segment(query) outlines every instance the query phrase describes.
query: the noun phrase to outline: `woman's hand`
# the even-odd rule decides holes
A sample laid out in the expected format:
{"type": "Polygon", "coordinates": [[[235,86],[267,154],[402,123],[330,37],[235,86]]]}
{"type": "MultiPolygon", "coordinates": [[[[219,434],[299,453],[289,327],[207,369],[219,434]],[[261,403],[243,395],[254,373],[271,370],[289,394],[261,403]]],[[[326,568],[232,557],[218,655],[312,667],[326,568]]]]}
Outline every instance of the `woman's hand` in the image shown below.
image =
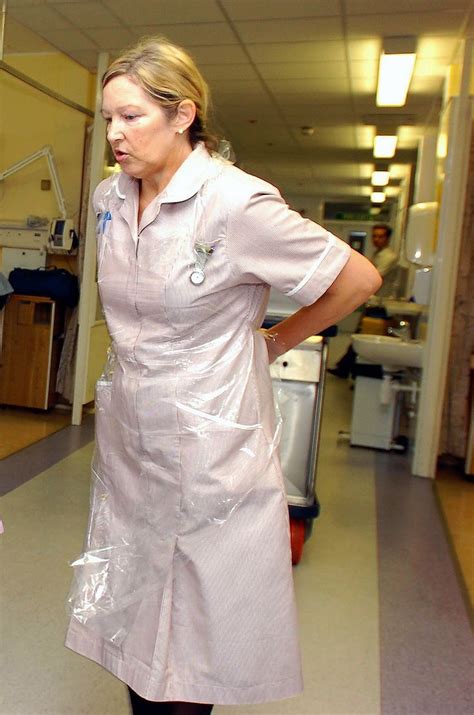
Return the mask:
{"type": "Polygon", "coordinates": [[[304,307],[288,318],[268,330],[261,329],[266,339],[270,363],[280,355],[299,344],[312,335],[316,335],[326,328],[338,322],[364,302],[380,288],[382,281],[379,273],[369,261],[359,253],[352,251],[348,261],[334,282],[322,296],[315,303],[304,307]]]}
{"type": "Polygon", "coordinates": [[[264,328],[261,328],[256,331],[260,333],[264,336],[266,344],[268,354],[269,364],[273,363],[280,355],[286,352],[288,348],[278,340],[278,333],[272,331],[264,328]]]}

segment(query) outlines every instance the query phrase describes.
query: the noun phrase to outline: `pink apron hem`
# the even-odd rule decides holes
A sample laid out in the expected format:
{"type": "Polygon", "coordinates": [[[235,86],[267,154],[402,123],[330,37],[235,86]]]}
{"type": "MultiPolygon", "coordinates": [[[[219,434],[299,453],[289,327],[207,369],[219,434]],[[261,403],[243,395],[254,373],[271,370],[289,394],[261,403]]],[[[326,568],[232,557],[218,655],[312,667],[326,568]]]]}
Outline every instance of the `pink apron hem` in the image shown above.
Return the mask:
{"type": "Polygon", "coordinates": [[[71,623],[66,638],[65,647],[99,664],[135,691],[143,698],[154,701],[177,701],[203,703],[219,705],[250,705],[290,698],[300,695],[303,690],[302,678],[293,677],[275,682],[262,683],[258,685],[245,687],[212,686],[183,682],[175,678],[158,680],[150,669],[135,659],[133,664],[129,663],[130,655],[127,656],[128,662],[123,661],[102,639],[89,638],[84,630],[76,629],[71,623]]]}

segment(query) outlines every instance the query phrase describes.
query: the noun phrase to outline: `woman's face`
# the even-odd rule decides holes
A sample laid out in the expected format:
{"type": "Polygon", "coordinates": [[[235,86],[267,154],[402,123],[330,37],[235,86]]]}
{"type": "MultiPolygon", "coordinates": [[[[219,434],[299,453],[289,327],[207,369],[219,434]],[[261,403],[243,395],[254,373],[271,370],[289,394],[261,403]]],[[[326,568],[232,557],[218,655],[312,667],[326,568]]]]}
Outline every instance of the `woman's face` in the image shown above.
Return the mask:
{"type": "Polygon", "coordinates": [[[177,136],[178,119],[169,119],[159,104],[151,99],[138,84],[126,75],[120,75],[109,81],[103,90],[102,113],[107,123],[107,137],[117,161],[125,173],[136,178],[149,179],[161,175],[173,166],[183,153],[183,146],[188,152],[191,148],[186,136],[177,136]]]}

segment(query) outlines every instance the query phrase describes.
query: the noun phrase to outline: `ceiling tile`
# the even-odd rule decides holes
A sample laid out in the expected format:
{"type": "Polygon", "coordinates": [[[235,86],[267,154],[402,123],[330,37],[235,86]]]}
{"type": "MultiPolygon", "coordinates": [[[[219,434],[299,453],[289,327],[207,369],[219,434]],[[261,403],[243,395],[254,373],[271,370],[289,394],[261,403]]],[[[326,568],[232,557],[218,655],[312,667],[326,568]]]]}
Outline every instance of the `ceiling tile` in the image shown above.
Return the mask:
{"type": "MultiPolygon", "coordinates": [[[[245,146],[247,134],[250,129],[250,125],[248,121],[249,114],[239,117],[237,111],[233,113],[228,108],[225,117],[218,112],[213,116],[212,126],[217,128],[218,133],[224,133],[226,137],[234,143],[237,141],[245,146]]],[[[262,114],[259,106],[258,111],[252,118],[259,123],[260,129],[259,128],[260,136],[264,135],[262,128],[266,125],[267,121],[273,121],[275,113],[271,116],[262,114]]]]}
{"type": "Polygon", "coordinates": [[[466,0],[399,0],[395,3],[391,4],[383,0],[346,0],[345,5],[347,15],[356,15],[360,14],[364,15],[377,13],[392,14],[396,14],[406,12],[415,13],[413,12],[452,10],[466,10],[468,3],[466,0]]]}
{"type": "Polygon", "coordinates": [[[200,71],[208,82],[212,80],[233,80],[237,77],[244,80],[247,79],[258,79],[254,69],[250,63],[226,64],[204,64],[201,62],[199,66],[200,71]]]}
{"type": "Polygon", "coordinates": [[[317,127],[314,134],[310,137],[306,137],[296,128],[296,133],[302,145],[313,145],[336,146],[342,148],[351,148],[354,143],[354,132],[352,126],[347,124],[334,127],[335,126],[317,127]]]}
{"type": "Polygon", "coordinates": [[[415,94],[421,94],[436,95],[441,93],[443,87],[444,79],[437,76],[432,77],[426,76],[413,77],[410,87],[409,92],[415,94]]]}
{"type": "Polygon", "coordinates": [[[280,180],[285,180],[292,178],[302,181],[303,180],[308,180],[312,179],[312,173],[311,168],[302,164],[298,165],[296,162],[292,162],[285,165],[278,163],[272,167],[275,176],[280,180]]]}
{"type": "Polygon", "coordinates": [[[418,39],[417,50],[417,58],[430,59],[434,58],[438,59],[442,59],[449,63],[453,57],[459,44],[459,40],[457,38],[439,37],[422,37],[418,39]]]}
{"type": "Polygon", "coordinates": [[[403,13],[392,14],[356,15],[347,18],[347,27],[349,38],[375,36],[420,35],[436,34],[443,35],[460,32],[465,13],[457,11],[445,12],[403,13]]]}
{"type": "Polygon", "coordinates": [[[230,80],[216,79],[209,82],[210,87],[214,93],[218,92],[223,95],[251,95],[260,94],[264,91],[260,80],[256,79],[241,80],[239,79],[230,80]]]}
{"type": "Polygon", "coordinates": [[[221,23],[200,23],[198,24],[182,23],[170,25],[166,24],[160,25],[139,25],[133,28],[133,31],[137,37],[154,34],[164,36],[171,41],[177,44],[189,47],[202,44],[203,36],[210,45],[228,45],[237,44],[237,38],[227,23],[221,23]]]}
{"type": "Polygon", "coordinates": [[[243,49],[238,45],[217,46],[215,45],[198,45],[192,47],[191,53],[196,62],[200,65],[211,64],[236,64],[248,62],[248,58],[243,49]]]}
{"type": "MultiPolygon", "coordinates": [[[[229,94],[223,92],[211,90],[213,105],[218,111],[220,106],[225,107],[225,111],[222,115],[224,119],[229,116],[234,116],[236,112],[248,119],[261,118],[262,116],[261,112],[266,110],[261,108],[261,103],[266,95],[257,93],[249,94],[233,92],[229,94]]],[[[266,113],[267,118],[273,119],[277,113],[277,109],[273,106],[271,111],[266,113]]]]}
{"type": "Polygon", "coordinates": [[[85,32],[96,44],[100,51],[106,51],[114,49],[123,49],[132,44],[136,39],[130,31],[124,28],[99,28],[95,29],[89,28],[85,32]]]}
{"type": "Polygon", "coordinates": [[[95,46],[93,42],[79,30],[52,30],[48,32],[48,37],[54,45],[66,54],[69,54],[70,51],[83,50],[96,50],[95,46]]]}
{"type": "Polygon", "coordinates": [[[328,64],[333,61],[345,61],[344,45],[340,42],[334,41],[312,43],[310,42],[286,43],[250,44],[247,47],[249,54],[256,63],[283,62],[301,62],[326,61],[328,64]]]}
{"type": "Polygon", "coordinates": [[[262,77],[266,79],[310,79],[319,78],[334,79],[343,77],[347,77],[347,64],[344,62],[334,62],[330,63],[324,62],[298,62],[286,63],[276,62],[274,63],[258,63],[257,68],[262,77]]]}
{"type": "Polygon", "coordinates": [[[29,53],[51,51],[53,50],[52,46],[44,39],[23,25],[15,21],[12,17],[8,16],[5,26],[5,52],[27,52],[29,53]]]}
{"type": "Polygon", "coordinates": [[[377,73],[371,73],[365,77],[363,76],[353,77],[351,80],[351,85],[352,91],[358,94],[371,94],[375,95],[377,87],[377,73]]]}
{"type": "Polygon", "coordinates": [[[332,179],[341,177],[358,177],[358,164],[340,162],[338,164],[322,162],[318,163],[313,161],[312,167],[315,176],[319,176],[324,179],[332,179]]]}
{"type": "Polygon", "coordinates": [[[88,69],[92,72],[96,72],[97,68],[98,53],[97,50],[81,50],[77,51],[69,51],[69,56],[84,67],[88,69]]]}
{"type": "Polygon", "coordinates": [[[390,177],[397,180],[403,180],[408,174],[408,168],[409,168],[406,164],[396,163],[390,163],[390,177]]]}
{"type": "Polygon", "coordinates": [[[55,9],[64,17],[78,28],[85,28],[89,27],[93,28],[110,27],[120,26],[120,22],[116,16],[107,9],[99,2],[81,2],[65,3],[55,5],[55,9]]]}
{"type": "Polygon", "coordinates": [[[412,141],[418,142],[423,133],[423,129],[417,126],[412,127],[410,126],[401,126],[398,132],[399,141],[409,141],[414,142],[412,141]]]}
{"type": "Polygon", "coordinates": [[[14,7],[29,7],[42,5],[49,4],[55,4],[47,0],[8,0],[8,10],[14,7]]]}
{"type": "Polygon", "coordinates": [[[278,102],[281,111],[283,115],[290,124],[322,126],[331,126],[337,123],[344,123],[354,121],[354,114],[350,100],[347,96],[342,103],[335,104],[331,104],[319,102],[308,102],[299,106],[291,102],[285,103],[278,102]]]}
{"type": "Polygon", "coordinates": [[[50,35],[55,44],[83,65],[95,69],[98,48],[110,51],[111,56],[143,34],[164,34],[190,50],[210,84],[214,100],[214,124],[233,144],[247,167],[285,189],[292,189],[296,194],[308,191],[320,196],[361,197],[370,187],[360,185],[368,179],[373,165],[371,151],[374,127],[361,124],[365,114],[381,115],[373,102],[382,34],[419,34],[417,61],[407,105],[394,113],[400,120],[414,114],[418,127],[400,127],[401,161],[414,161],[417,136],[427,122],[436,122],[440,101],[437,95],[447,66],[459,45],[457,37],[469,0],[402,0],[390,6],[385,0],[317,0],[152,0],[30,0],[9,0],[9,23],[16,11],[22,18],[16,24],[23,32],[6,32],[6,42],[21,44],[27,51],[43,45],[43,40],[20,24],[24,23],[46,38],[50,35]],[[314,136],[302,136],[301,126],[315,126],[314,136]],[[341,21],[347,22],[348,42],[343,43],[341,21]],[[232,27],[237,27],[247,45],[240,45],[232,27]],[[362,182],[363,166],[369,167],[362,182]]]}
{"type": "Polygon", "coordinates": [[[223,6],[232,20],[268,19],[309,17],[339,15],[339,9],[334,0],[319,0],[316,2],[313,0],[281,0],[221,0],[223,6]]]}
{"type": "Polygon", "coordinates": [[[362,115],[380,116],[382,122],[384,117],[389,116],[390,120],[394,119],[398,117],[404,118],[413,114],[423,116],[430,111],[433,101],[429,98],[421,97],[417,95],[413,95],[409,93],[406,104],[402,107],[377,108],[375,104],[372,96],[362,95],[354,95],[353,100],[355,106],[358,114],[362,115]]]}
{"type": "Polygon", "coordinates": [[[435,58],[427,59],[417,57],[414,72],[414,77],[433,77],[444,78],[446,75],[447,69],[449,65],[445,60],[440,60],[435,58]]]}
{"type": "Polygon", "coordinates": [[[275,151],[293,144],[293,139],[290,132],[284,128],[280,129],[271,129],[265,128],[265,134],[263,138],[260,131],[253,133],[244,127],[240,128],[234,126],[230,127],[233,137],[236,135],[245,146],[246,151],[252,148],[258,150],[265,149],[272,147],[275,151]]]}
{"type": "MultiPolygon", "coordinates": [[[[312,97],[296,94],[290,94],[279,92],[273,92],[273,96],[277,105],[284,113],[285,117],[298,116],[299,112],[308,118],[301,123],[306,124],[314,124],[314,117],[326,125],[331,124],[337,120],[337,111],[331,111],[331,105],[339,98],[338,95],[325,94],[313,95],[312,97]],[[326,115],[327,110],[330,113],[326,115]],[[309,119],[313,116],[313,120],[309,119]]],[[[344,106],[347,105],[344,115],[341,117],[340,122],[346,121],[349,112],[352,120],[353,118],[352,107],[348,94],[341,97],[344,106]]]]}
{"type": "MultiPolygon", "coordinates": [[[[417,115],[425,120],[433,109],[433,106],[437,104],[437,99],[432,96],[427,96],[415,94],[409,92],[405,106],[401,108],[402,112],[404,111],[408,114],[412,113],[417,115]]],[[[439,102],[441,105],[441,96],[439,96],[439,102]]],[[[424,123],[424,121],[417,123],[424,123]]]]}
{"type": "Polygon", "coordinates": [[[358,148],[365,149],[370,149],[373,145],[374,138],[375,134],[375,129],[371,126],[358,125],[355,130],[356,141],[358,148]]]}
{"type": "Polygon", "coordinates": [[[372,163],[360,163],[358,169],[359,167],[359,177],[363,180],[371,179],[372,173],[374,170],[374,164],[372,163]]]}
{"type": "Polygon", "coordinates": [[[16,20],[36,32],[40,34],[45,31],[64,29],[70,29],[74,27],[67,19],[63,17],[52,8],[44,6],[34,6],[30,7],[9,7],[9,14],[16,20]]]}
{"type": "Polygon", "coordinates": [[[340,94],[347,94],[349,90],[349,82],[347,77],[341,77],[336,79],[315,78],[309,79],[267,79],[266,83],[272,92],[277,94],[313,96],[319,95],[330,96],[340,94]]]}
{"type": "Polygon", "coordinates": [[[372,78],[377,78],[378,72],[378,68],[379,64],[378,60],[353,61],[349,63],[349,70],[351,78],[355,79],[372,78]]]}
{"type": "Polygon", "coordinates": [[[116,14],[124,23],[131,26],[200,22],[223,22],[225,18],[214,0],[175,0],[171,2],[167,0],[135,0],[131,2],[127,0],[102,0],[103,4],[116,14]]]}
{"type": "Polygon", "coordinates": [[[407,139],[399,139],[397,147],[397,151],[404,150],[414,150],[418,148],[418,144],[419,144],[418,138],[416,139],[411,139],[405,138],[407,139]]]}
{"type": "Polygon", "coordinates": [[[258,160],[254,158],[246,158],[243,162],[240,157],[237,157],[239,167],[244,171],[252,173],[257,176],[264,176],[269,170],[265,162],[258,160]]]}
{"type": "Polygon", "coordinates": [[[295,19],[281,20],[236,22],[236,28],[243,41],[247,43],[305,42],[323,41],[334,39],[343,39],[343,28],[340,19],[336,17],[325,18],[295,19]]]}
{"type": "Polygon", "coordinates": [[[350,62],[359,61],[378,61],[382,46],[381,38],[371,38],[367,39],[351,40],[347,43],[350,62]]]}
{"type": "Polygon", "coordinates": [[[218,116],[229,122],[238,121],[238,122],[249,123],[255,120],[264,124],[268,122],[274,122],[277,111],[274,104],[268,96],[260,97],[258,104],[254,101],[244,104],[241,102],[235,105],[227,104],[220,104],[212,92],[214,108],[218,116]]]}

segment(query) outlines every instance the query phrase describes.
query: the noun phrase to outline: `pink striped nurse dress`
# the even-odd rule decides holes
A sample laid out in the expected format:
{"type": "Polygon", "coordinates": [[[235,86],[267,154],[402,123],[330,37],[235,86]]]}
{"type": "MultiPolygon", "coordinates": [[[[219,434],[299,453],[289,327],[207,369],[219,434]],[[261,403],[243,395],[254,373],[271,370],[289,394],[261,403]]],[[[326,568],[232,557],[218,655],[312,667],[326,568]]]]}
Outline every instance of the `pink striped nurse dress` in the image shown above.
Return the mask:
{"type": "Polygon", "coordinates": [[[228,704],[255,703],[294,696],[303,689],[292,577],[287,503],[279,464],[272,392],[265,339],[258,331],[265,313],[270,285],[304,305],[315,302],[338,276],[350,253],[346,244],[288,207],[274,187],[212,155],[199,143],[163,190],[145,210],[137,227],[138,181],[122,173],[102,182],[96,190],[98,285],[113,346],[114,366],[97,382],[96,435],[90,517],[83,554],[75,561],[67,646],[102,665],[147,700],[171,700],[228,704]]]}

